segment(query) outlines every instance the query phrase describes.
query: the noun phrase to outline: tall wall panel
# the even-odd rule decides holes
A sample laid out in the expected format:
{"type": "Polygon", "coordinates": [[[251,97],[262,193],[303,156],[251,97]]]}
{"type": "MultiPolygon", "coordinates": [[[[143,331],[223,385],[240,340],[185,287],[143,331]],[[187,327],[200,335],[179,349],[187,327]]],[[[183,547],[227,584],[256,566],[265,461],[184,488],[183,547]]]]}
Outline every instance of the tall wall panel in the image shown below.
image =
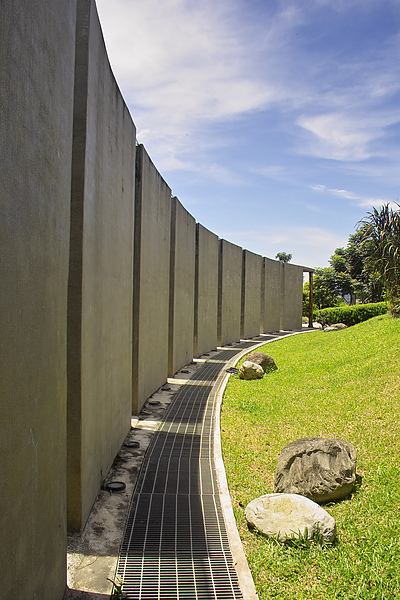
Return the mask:
{"type": "Polygon", "coordinates": [[[225,240],[220,240],[219,272],[218,295],[218,340],[219,346],[240,339],[241,313],[242,266],[242,248],[225,240]]]}
{"type": "Polygon", "coordinates": [[[144,147],[139,144],[137,151],[135,215],[135,248],[133,300],[133,414],[137,414],[148,397],[165,382],[168,376],[169,302],[171,197],[171,191],[151,161],[144,147]]]}
{"type": "Polygon", "coordinates": [[[262,285],[263,257],[243,249],[242,289],[241,324],[241,338],[247,338],[259,335],[261,328],[261,307],[262,285]]]}
{"type": "Polygon", "coordinates": [[[0,12],[0,140],[1,185],[0,190],[0,381],[1,424],[0,445],[0,479],[1,483],[0,516],[1,543],[0,548],[0,599],[37,600],[57,600],[62,598],[65,588],[66,521],[66,360],[68,263],[75,28],[76,0],[54,0],[50,3],[27,0],[2,0],[0,12]]]}
{"type": "Polygon", "coordinates": [[[281,330],[281,320],[283,312],[283,263],[268,258],[264,258],[264,290],[262,306],[262,332],[267,333],[281,330]]]}
{"type": "Polygon", "coordinates": [[[303,267],[287,263],[283,265],[283,311],[281,328],[284,330],[294,330],[302,328],[302,300],[303,278],[303,267]]]}
{"type": "Polygon", "coordinates": [[[219,241],[217,236],[200,224],[196,225],[196,269],[195,292],[194,335],[194,356],[197,357],[217,346],[218,291],[218,273],[219,241]]]}
{"type": "Polygon", "coordinates": [[[175,197],[142,146],[135,147],[136,130],[109,65],[94,0],[54,0],[50,2],[2,0],[0,14],[0,124],[2,184],[0,191],[0,342],[1,388],[0,480],[2,485],[0,519],[1,600],[62,600],[65,588],[66,530],[81,532],[103,480],[129,429],[131,413],[138,414],[147,398],[184,364],[214,347],[255,335],[262,332],[301,329],[303,268],[260,257],[214,235],[195,221],[175,197]]]}
{"type": "Polygon", "coordinates": [[[132,387],[132,310],[135,143],[135,128],[111,71],[104,44],[94,0],[79,0],[77,17],[76,76],[74,107],[74,128],[71,215],[71,251],[68,316],[68,522],[70,531],[81,530],[108,471],[130,426],[132,387]]]}
{"type": "Polygon", "coordinates": [[[193,357],[194,320],[195,261],[196,237],[196,224],[194,219],[182,205],[177,198],[173,196],[171,210],[171,235],[170,268],[169,331],[169,358],[168,373],[172,377],[179,368],[190,363],[193,357]]]}

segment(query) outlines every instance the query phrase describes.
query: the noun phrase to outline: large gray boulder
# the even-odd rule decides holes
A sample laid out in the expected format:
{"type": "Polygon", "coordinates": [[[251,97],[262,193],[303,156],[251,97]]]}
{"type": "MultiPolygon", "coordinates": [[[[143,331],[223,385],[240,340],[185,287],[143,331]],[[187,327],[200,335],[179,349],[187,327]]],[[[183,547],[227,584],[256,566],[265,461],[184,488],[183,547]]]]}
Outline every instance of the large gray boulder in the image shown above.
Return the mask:
{"type": "Polygon", "coordinates": [[[262,378],[264,374],[264,371],[261,366],[255,363],[249,361],[245,361],[239,368],[239,378],[247,380],[252,380],[262,378]]]}
{"type": "Polygon", "coordinates": [[[267,494],[250,502],[245,509],[245,516],[249,526],[255,528],[267,537],[274,537],[282,541],[295,538],[305,538],[310,539],[316,536],[324,543],[332,543],[336,536],[336,526],[334,518],[317,504],[306,497],[294,494],[267,494]]]}
{"type": "Polygon", "coordinates": [[[351,493],[356,479],[356,450],[351,443],[333,438],[327,438],[309,437],[292,442],[283,449],[279,457],[275,477],[274,492],[300,494],[316,502],[321,503],[343,499],[351,493]]]}
{"type": "Polygon", "coordinates": [[[272,357],[262,352],[254,352],[247,355],[246,360],[252,362],[261,366],[265,373],[271,372],[277,370],[276,363],[272,357]]]}

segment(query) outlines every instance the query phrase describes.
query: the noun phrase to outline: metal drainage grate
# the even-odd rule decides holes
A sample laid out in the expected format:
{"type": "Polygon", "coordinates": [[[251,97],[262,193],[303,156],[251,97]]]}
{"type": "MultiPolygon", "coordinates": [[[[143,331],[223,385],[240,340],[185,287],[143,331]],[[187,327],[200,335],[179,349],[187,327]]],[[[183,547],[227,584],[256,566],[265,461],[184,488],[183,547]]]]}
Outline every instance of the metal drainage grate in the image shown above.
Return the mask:
{"type": "MultiPolygon", "coordinates": [[[[117,577],[123,581],[123,590],[130,600],[239,600],[242,596],[234,567],[218,492],[213,457],[213,432],[214,394],[212,385],[184,385],[175,396],[160,430],[156,434],[145,458],[131,506],[117,568],[117,577]]],[[[192,381],[216,381],[225,366],[223,361],[219,364],[207,363],[193,375],[192,381]]],[[[232,351],[224,351],[213,357],[228,361],[231,357],[232,351]]],[[[237,354],[242,348],[237,348],[232,355],[237,354]]]]}

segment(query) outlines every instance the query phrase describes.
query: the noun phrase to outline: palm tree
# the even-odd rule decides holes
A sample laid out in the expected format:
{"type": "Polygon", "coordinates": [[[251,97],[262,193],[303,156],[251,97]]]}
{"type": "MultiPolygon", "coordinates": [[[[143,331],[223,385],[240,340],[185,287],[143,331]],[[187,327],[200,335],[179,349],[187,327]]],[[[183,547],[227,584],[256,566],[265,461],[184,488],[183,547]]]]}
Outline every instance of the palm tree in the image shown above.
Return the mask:
{"type": "MultiPolygon", "coordinates": [[[[394,210],[387,203],[379,209],[374,207],[360,223],[362,226],[362,235],[361,244],[366,249],[368,267],[373,271],[378,272],[384,284],[389,302],[389,308],[392,314],[400,312],[400,210],[394,210]]],[[[400,209],[400,205],[396,203],[399,208],[400,209]]]]}

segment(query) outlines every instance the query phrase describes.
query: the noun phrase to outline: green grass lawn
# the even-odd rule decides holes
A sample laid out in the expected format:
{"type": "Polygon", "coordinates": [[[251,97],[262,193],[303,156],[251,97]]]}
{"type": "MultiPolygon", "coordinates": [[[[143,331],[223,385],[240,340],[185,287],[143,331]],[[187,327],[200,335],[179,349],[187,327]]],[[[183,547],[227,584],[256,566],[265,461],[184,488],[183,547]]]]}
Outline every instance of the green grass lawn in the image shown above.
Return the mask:
{"type": "Polygon", "coordinates": [[[259,349],[275,358],[278,370],[257,381],[244,381],[232,375],[225,391],[221,417],[223,455],[237,524],[260,599],[300,600],[361,599],[400,599],[400,320],[385,315],[337,332],[314,332],[297,335],[268,344],[259,349]],[[248,530],[243,509],[254,498],[273,491],[273,482],[278,456],[285,445],[297,439],[310,436],[335,437],[351,442],[357,450],[357,472],[362,478],[362,483],[347,500],[323,506],[336,520],[338,540],[331,548],[315,544],[284,545],[248,530]]]}

